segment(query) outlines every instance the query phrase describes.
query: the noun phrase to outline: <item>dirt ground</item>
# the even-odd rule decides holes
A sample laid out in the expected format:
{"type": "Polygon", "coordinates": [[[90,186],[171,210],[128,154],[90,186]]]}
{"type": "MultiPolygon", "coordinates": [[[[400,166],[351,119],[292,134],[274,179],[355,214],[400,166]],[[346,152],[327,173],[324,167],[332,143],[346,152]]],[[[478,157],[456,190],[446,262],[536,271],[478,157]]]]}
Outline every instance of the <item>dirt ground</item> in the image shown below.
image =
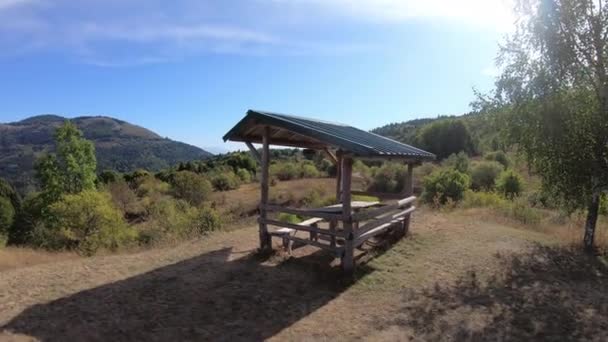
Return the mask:
{"type": "Polygon", "coordinates": [[[138,340],[161,341],[303,340],[318,341],[364,340],[435,341],[608,340],[608,267],[602,259],[585,256],[561,245],[553,235],[493,221],[477,209],[450,214],[423,210],[415,214],[408,237],[387,248],[372,250],[362,255],[355,279],[343,278],[328,255],[309,247],[297,249],[292,257],[279,253],[263,259],[253,253],[258,244],[256,227],[252,227],[214,234],[208,238],[171,247],[132,254],[68,259],[0,271],[0,340],[87,341],[121,341],[138,340]]]}

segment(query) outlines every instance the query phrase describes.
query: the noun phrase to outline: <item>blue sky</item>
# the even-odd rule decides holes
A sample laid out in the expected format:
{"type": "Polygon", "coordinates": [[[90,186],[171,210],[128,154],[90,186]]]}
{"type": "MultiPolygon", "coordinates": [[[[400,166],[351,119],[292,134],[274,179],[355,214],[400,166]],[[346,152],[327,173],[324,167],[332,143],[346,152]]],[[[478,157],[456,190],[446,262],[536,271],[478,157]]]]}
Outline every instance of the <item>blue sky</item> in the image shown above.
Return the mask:
{"type": "Polygon", "coordinates": [[[0,0],[0,122],[16,121],[35,114],[52,113],[70,117],[84,115],[108,115],[138,124],[165,136],[215,151],[243,147],[222,143],[221,136],[251,108],[304,115],[352,124],[365,130],[388,123],[443,114],[461,114],[469,110],[473,86],[483,91],[490,89],[497,71],[494,64],[499,42],[511,29],[512,18],[507,0],[248,0],[175,0],[0,0]]]}

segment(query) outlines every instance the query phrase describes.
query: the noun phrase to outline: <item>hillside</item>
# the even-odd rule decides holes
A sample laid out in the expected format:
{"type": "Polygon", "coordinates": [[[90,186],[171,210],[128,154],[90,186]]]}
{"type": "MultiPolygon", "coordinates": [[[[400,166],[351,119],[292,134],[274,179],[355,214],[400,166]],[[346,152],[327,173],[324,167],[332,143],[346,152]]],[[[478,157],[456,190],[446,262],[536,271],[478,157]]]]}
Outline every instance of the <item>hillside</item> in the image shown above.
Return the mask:
{"type": "MultiPolygon", "coordinates": [[[[154,171],[162,169],[180,162],[208,158],[211,153],[194,146],[164,138],[149,130],[111,117],[96,116],[92,117],[79,117],[71,119],[83,132],[86,138],[94,142],[96,149],[99,171],[108,169],[126,172],[141,168],[154,171]]],[[[0,177],[8,179],[18,188],[23,189],[32,184],[34,163],[39,155],[53,148],[53,131],[67,119],[56,115],[41,115],[28,118],[18,122],[0,124],[0,177]]]]}

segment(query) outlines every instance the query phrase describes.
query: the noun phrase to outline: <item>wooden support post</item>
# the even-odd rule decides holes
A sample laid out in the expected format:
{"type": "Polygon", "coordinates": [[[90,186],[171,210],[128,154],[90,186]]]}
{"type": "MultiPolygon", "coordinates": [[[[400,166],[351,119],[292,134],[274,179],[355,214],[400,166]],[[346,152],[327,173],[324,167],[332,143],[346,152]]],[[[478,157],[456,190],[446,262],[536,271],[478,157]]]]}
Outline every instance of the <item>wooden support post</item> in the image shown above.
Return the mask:
{"type": "Polygon", "coordinates": [[[344,157],[342,161],[342,202],[343,226],[345,238],[344,249],[344,253],[342,259],[342,267],[345,272],[350,272],[354,271],[354,237],[351,206],[351,194],[352,172],[353,159],[350,157],[344,157]]]}
{"type": "MultiPolygon", "coordinates": [[[[408,162],[407,167],[406,179],[404,181],[404,187],[403,192],[405,197],[409,197],[413,195],[413,172],[414,164],[408,162]]],[[[400,233],[401,238],[402,237],[408,234],[409,229],[411,214],[408,214],[405,218],[402,223],[402,229],[400,233]]],[[[411,206],[411,204],[408,205],[411,206]]]]}
{"type": "Polygon", "coordinates": [[[264,127],[263,140],[261,171],[261,190],[260,213],[259,233],[260,243],[260,251],[267,251],[272,250],[271,237],[268,232],[268,228],[266,223],[267,215],[266,205],[268,204],[269,192],[269,162],[270,154],[269,149],[270,127],[264,127]]]}
{"type": "MultiPolygon", "coordinates": [[[[341,197],[342,191],[342,165],[343,155],[341,150],[337,150],[336,153],[337,164],[336,165],[336,203],[340,203],[342,199],[341,197]]],[[[338,222],[337,220],[330,220],[329,225],[330,231],[334,232],[337,228],[338,222]]],[[[336,237],[332,234],[330,242],[331,247],[336,247],[336,237]]]]}

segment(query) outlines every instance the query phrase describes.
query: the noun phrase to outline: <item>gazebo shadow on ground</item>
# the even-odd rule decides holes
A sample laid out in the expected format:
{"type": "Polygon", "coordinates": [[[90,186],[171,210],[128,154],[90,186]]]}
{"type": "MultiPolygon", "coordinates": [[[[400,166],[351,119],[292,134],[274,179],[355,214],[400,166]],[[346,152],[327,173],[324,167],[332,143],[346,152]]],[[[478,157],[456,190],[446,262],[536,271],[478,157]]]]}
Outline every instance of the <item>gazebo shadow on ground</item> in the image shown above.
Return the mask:
{"type": "MultiPolygon", "coordinates": [[[[343,276],[339,269],[329,266],[330,256],[320,251],[300,258],[291,258],[275,266],[267,265],[258,255],[247,255],[235,260],[229,260],[232,249],[227,248],[214,251],[133,277],[81,292],[44,304],[31,306],[0,329],[38,338],[45,341],[150,340],[176,341],[181,340],[260,340],[271,337],[329,302],[350,286],[352,280],[343,276]]],[[[358,274],[366,273],[366,267],[360,267],[358,274]]]]}

